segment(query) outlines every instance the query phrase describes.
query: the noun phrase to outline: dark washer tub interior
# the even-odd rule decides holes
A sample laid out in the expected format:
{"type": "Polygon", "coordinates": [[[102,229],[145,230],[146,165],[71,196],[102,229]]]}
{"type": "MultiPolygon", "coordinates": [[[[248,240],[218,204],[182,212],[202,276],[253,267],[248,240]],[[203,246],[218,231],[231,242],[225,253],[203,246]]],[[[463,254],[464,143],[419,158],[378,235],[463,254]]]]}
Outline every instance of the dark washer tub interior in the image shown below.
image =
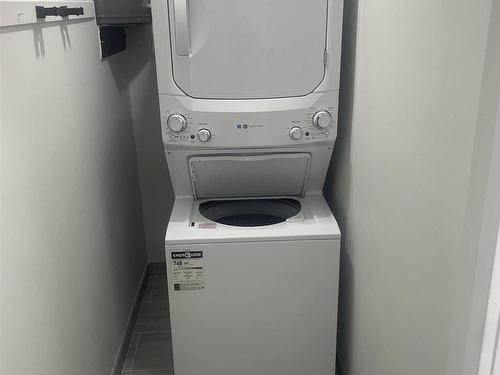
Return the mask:
{"type": "Polygon", "coordinates": [[[234,200],[213,200],[201,203],[199,207],[200,213],[206,218],[215,222],[227,225],[242,227],[264,226],[271,225],[283,222],[299,213],[301,209],[301,205],[298,200],[287,198],[281,199],[256,199],[234,200]]]}

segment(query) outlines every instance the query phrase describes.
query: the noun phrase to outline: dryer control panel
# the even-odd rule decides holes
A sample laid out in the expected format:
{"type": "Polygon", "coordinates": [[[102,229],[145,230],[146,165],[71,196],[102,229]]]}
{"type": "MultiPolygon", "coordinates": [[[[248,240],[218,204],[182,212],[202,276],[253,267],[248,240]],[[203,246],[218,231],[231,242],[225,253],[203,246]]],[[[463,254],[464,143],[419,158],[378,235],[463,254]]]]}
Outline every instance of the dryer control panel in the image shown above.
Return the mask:
{"type": "Polygon", "coordinates": [[[246,101],[212,101],[172,96],[161,96],[161,124],[163,141],[166,147],[204,147],[208,148],[221,147],[260,147],[301,145],[311,143],[333,143],[337,133],[337,97],[336,93],[329,92],[316,94],[313,102],[300,98],[246,101]],[[283,106],[276,105],[280,100],[283,106]]]}

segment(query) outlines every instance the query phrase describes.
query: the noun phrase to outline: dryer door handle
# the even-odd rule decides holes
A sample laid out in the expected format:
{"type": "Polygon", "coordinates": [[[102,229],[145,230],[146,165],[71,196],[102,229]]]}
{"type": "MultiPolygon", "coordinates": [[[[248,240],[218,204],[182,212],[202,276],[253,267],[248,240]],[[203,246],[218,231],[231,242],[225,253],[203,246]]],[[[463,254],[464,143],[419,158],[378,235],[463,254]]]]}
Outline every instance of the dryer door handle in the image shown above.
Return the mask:
{"type": "Polygon", "coordinates": [[[175,31],[176,51],[177,55],[182,56],[190,56],[190,36],[189,19],[189,15],[188,0],[173,0],[174,10],[174,25],[175,31]]]}

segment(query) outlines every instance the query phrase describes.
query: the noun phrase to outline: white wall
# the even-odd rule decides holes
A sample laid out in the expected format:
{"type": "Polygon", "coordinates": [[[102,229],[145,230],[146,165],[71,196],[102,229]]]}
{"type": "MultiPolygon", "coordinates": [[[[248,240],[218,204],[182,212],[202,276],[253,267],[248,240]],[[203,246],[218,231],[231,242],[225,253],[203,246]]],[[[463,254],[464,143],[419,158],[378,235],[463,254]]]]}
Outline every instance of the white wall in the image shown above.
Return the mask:
{"type": "Polygon", "coordinates": [[[133,72],[129,71],[129,60],[135,58],[126,51],[102,63],[99,59],[95,20],[85,20],[67,23],[53,23],[42,27],[29,25],[0,29],[1,73],[1,217],[2,221],[1,246],[1,340],[2,348],[0,373],[7,375],[39,374],[44,375],[93,375],[110,374],[146,261],[144,246],[144,237],[128,80],[133,72]]]}
{"type": "Polygon", "coordinates": [[[346,1],[346,10],[339,135],[325,191],[339,220],[343,234],[339,336],[339,351],[345,375],[471,375],[476,367],[482,333],[471,319],[481,313],[472,309],[477,272],[485,271],[478,244],[484,207],[483,197],[491,158],[491,137],[496,115],[495,107],[482,104],[498,101],[498,91],[485,86],[500,71],[488,69],[487,43],[492,0],[462,1],[451,0],[407,2],[395,0],[346,1]]]}
{"type": "Polygon", "coordinates": [[[138,161],[144,222],[148,257],[148,262],[156,262],[165,261],[165,232],[175,197],[172,188],[161,137],[160,117],[152,30],[151,25],[130,29],[127,34],[128,49],[129,53],[140,58],[141,62],[133,61],[134,76],[131,80],[131,102],[138,161]]]}

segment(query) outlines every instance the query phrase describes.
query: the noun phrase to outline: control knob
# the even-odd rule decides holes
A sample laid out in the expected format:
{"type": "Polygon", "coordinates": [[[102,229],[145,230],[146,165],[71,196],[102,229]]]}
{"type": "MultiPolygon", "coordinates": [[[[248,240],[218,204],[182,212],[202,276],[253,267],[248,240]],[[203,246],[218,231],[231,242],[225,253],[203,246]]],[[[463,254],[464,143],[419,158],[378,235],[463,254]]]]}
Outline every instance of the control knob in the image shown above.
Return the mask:
{"type": "Polygon", "coordinates": [[[329,127],[330,126],[332,122],[332,118],[331,114],[327,111],[323,110],[316,112],[313,117],[313,124],[316,128],[321,129],[325,129],[329,127]]]}
{"type": "Polygon", "coordinates": [[[210,140],[211,138],[211,132],[207,129],[203,129],[205,128],[198,130],[198,139],[202,142],[206,142],[210,140]]]}
{"type": "Polygon", "coordinates": [[[301,139],[303,135],[303,131],[301,127],[295,126],[290,129],[289,134],[292,139],[297,140],[301,139]]]}
{"type": "Polygon", "coordinates": [[[185,117],[183,115],[179,114],[173,114],[168,117],[167,121],[167,125],[170,130],[175,133],[179,133],[185,130],[187,126],[187,121],[185,117]]]}

